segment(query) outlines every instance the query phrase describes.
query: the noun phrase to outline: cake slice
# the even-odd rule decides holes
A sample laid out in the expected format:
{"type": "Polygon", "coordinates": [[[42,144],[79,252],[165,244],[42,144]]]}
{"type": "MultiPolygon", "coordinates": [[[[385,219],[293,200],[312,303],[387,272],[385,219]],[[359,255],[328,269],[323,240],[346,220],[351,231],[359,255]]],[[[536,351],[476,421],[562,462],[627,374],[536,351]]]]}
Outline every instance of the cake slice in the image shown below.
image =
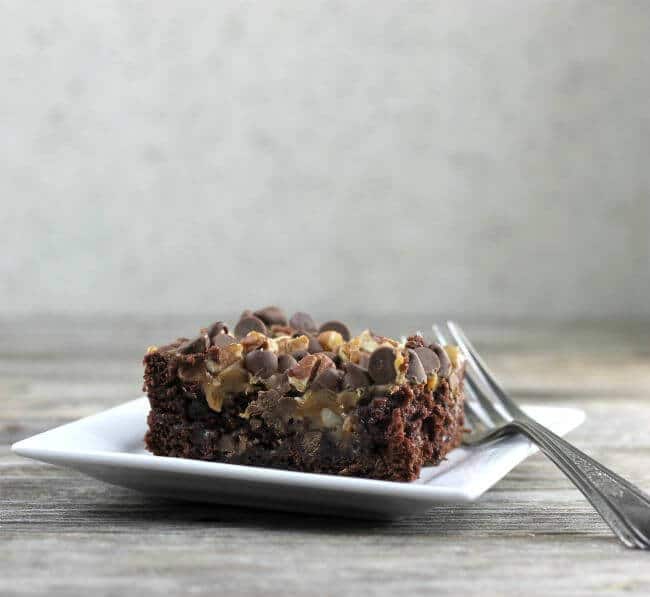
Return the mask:
{"type": "Polygon", "coordinates": [[[181,338],[163,347],[150,346],[144,358],[144,387],[151,405],[145,442],[153,454],[318,473],[344,475],[406,482],[417,478],[423,465],[438,464],[449,451],[460,444],[463,431],[463,358],[456,347],[427,343],[421,335],[412,335],[402,342],[366,331],[353,337],[345,324],[332,320],[318,326],[308,314],[296,313],[288,320],[278,307],[269,307],[253,312],[246,310],[233,330],[218,320],[193,339],[181,338]]]}

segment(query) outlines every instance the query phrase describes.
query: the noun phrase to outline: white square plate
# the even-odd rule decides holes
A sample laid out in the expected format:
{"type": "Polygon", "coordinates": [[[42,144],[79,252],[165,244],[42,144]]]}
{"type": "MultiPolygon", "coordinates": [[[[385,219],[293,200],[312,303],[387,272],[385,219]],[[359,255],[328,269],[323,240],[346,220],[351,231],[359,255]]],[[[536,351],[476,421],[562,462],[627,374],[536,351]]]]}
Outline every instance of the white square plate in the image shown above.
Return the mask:
{"type": "MultiPolygon", "coordinates": [[[[523,436],[508,437],[480,447],[464,447],[454,450],[440,466],[424,468],[419,479],[410,483],[403,483],[304,473],[184,459],[154,456],[145,451],[143,443],[149,406],[147,398],[143,397],[106,411],[59,427],[16,443],[11,449],[19,455],[74,469],[100,480],[155,495],[200,501],[265,508],[371,518],[393,518],[417,513],[436,505],[468,502],[476,499],[537,449],[523,436]]],[[[578,409],[541,406],[524,409],[533,417],[562,436],[582,423],[585,414],[578,409]]]]}

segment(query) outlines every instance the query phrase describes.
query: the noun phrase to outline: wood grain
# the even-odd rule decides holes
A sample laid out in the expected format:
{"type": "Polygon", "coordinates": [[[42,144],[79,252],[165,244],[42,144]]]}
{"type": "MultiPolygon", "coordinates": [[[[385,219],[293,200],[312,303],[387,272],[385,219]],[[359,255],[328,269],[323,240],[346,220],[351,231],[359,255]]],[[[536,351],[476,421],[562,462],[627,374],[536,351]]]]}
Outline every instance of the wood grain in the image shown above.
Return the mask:
{"type": "MultiPolygon", "coordinates": [[[[157,500],[89,479],[73,472],[18,458],[8,448],[13,441],[138,396],[141,384],[140,358],[144,346],[193,330],[194,321],[180,319],[86,318],[82,320],[44,317],[0,321],[0,595],[117,595],[140,592],[158,596],[176,593],[266,595],[448,594],[475,595],[503,594],[650,595],[650,554],[622,548],[582,497],[542,455],[531,457],[476,503],[461,507],[435,508],[422,515],[387,523],[337,519],[157,500]]],[[[525,326],[477,324],[468,328],[510,391],[524,402],[575,405],[587,411],[587,422],[569,437],[579,446],[645,489],[650,489],[650,328],[646,325],[578,325],[562,327],[538,324],[525,326]]],[[[396,333],[399,319],[388,319],[383,330],[396,333]]]]}

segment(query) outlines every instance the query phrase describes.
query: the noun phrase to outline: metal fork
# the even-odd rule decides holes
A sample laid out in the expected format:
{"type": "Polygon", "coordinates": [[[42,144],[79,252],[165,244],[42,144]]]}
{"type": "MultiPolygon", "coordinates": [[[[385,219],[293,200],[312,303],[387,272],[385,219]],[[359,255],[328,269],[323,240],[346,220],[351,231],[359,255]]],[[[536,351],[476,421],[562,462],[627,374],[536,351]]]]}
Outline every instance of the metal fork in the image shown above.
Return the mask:
{"type": "MultiPolygon", "coordinates": [[[[447,329],[454,343],[458,345],[466,359],[466,392],[465,413],[472,429],[465,439],[468,444],[482,444],[518,432],[532,440],[566,475],[584,495],[621,541],[630,548],[650,549],[650,497],[638,488],[602,465],[527,415],[504,391],[458,324],[450,321],[447,325],[447,329]]],[[[439,344],[449,344],[448,340],[441,327],[434,325],[433,330],[439,344]]]]}

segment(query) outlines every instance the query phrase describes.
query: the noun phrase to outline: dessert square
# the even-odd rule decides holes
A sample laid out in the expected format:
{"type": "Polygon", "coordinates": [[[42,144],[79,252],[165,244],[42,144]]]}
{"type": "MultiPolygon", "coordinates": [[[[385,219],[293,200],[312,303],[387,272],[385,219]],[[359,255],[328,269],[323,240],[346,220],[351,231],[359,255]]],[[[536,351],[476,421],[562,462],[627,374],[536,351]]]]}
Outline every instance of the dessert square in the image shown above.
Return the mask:
{"type": "Polygon", "coordinates": [[[272,306],[255,311],[244,311],[233,330],[221,320],[201,330],[197,338],[180,338],[165,346],[150,346],[144,358],[144,387],[151,406],[145,443],[152,454],[327,474],[344,475],[395,481],[411,481],[418,477],[422,466],[438,464],[462,440],[464,360],[457,347],[428,343],[419,333],[399,341],[366,330],[353,337],[345,323],[333,320],[317,325],[309,314],[298,312],[288,319],[280,308],[272,306]]]}

